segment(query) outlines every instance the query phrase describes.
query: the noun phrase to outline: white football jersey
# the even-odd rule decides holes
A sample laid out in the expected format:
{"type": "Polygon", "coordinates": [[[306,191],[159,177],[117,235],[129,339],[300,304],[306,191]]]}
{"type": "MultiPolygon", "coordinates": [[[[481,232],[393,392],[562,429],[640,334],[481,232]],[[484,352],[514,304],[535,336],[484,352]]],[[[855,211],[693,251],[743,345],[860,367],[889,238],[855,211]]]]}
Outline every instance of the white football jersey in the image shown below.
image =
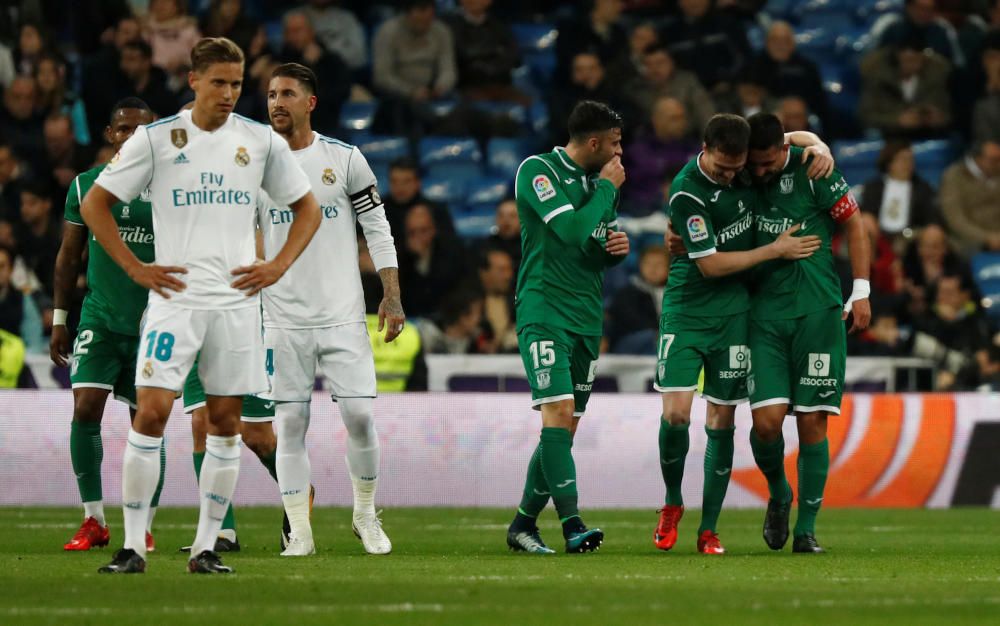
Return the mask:
{"type": "MultiPolygon", "coordinates": [[[[186,289],[169,297],[173,305],[194,309],[227,309],[260,304],[258,299],[231,287],[233,269],[255,263],[255,219],[261,188],[284,204],[293,203],[309,193],[309,182],[284,139],[267,126],[232,113],[222,127],[208,133],[193,124],[189,110],[145,126],[140,126],[95,182],[121,200],[133,198],[149,186],[155,236],[155,258],[158,265],[183,266],[188,273],[178,277],[186,284],[186,289]]],[[[162,297],[150,290],[151,302],[162,297]]]]}
{"type": "MultiPolygon", "coordinates": [[[[304,251],[279,281],[263,291],[264,326],[276,328],[318,328],[365,321],[365,307],[359,269],[356,222],[361,222],[370,246],[377,237],[379,247],[393,249],[391,259],[383,262],[383,266],[396,265],[392,240],[372,170],[358,148],[314,132],[312,144],[293,153],[305,172],[321,210],[322,218],[319,229],[304,251]]],[[[259,224],[263,235],[265,258],[273,259],[286,241],[295,214],[270,194],[262,193],[260,197],[259,224]]]]}

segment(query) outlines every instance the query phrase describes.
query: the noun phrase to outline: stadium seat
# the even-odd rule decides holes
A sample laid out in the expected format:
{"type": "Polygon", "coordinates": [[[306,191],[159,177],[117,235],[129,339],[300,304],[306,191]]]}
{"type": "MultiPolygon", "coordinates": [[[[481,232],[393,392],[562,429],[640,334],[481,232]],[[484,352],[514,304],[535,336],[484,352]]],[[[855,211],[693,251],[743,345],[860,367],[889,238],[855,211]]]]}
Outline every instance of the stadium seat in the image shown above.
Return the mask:
{"type": "Polygon", "coordinates": [[[929,140],[913,144],[916,169],[920,176],[937,189],[945,169],[959,157],[960,150],[954,141],[944,139],[939,140],[929,140]]]}
{"type": "Polygon", "coordinates": [[[340,120],[341,127],[347,130],[354,131],[363,131],[370,130],[375,116],[378,105],[378,102],[348,102],[343,105],[341,109],[340,120]]]}
{"type": "Polygon", "coordinates": [[[988,315],[1000,321],[1000,253],[980,253],[972,258],[972,269],[975,281],[984,299],[982,304],[988,315]]]}
{"type": "Polygon", "coordinates": [[[522,125],[526,124],[528,120],[528,113],[525,106],[516,102],[498,101],[474,101],[470,103],[474,108],[496,116],[505,116],[522,125]]]}
{"type": "Polygon", "coordinates": [[[383,163],[387,164],[396,158],[408,156],[410,151],[408,140],[403,137],[380,135],[369,135],[361,137],[362,140],[355,144],[370,163],[383,163]]]}
{"type": "Polygon", "coordinates": [[[466,180],[480,176],[482,172],[482,154],[475,140],[467,137],[426,137],[419,142],[420,165],[425,169],[427,175],[440,178],[445,177],[454,177],[458,179],[466,180]]]}
{"type": "Polygon", "coordinates": [[[508,196],[511,182],[510,178],[484,176],[479,178],[468,181],[465,187],[465,206],[467,210],[480,212],[485,211],[494,212],[497,205],[508,196]]]}
{"type": "Polygon", "coordinates": [[[487,145],[487,162],[489,173],[496,176],[505,177],[509,180],[513,180],[517,169],[523,159],[527,157],[530,153],[524,141],[518,139],[500,138],[492,138],[487,145]]]}
{"type": "Polygon", "coordinates": [[[440,177],[428,176],[423,180],[422,187],[422,193],[428,199],[435,202],[440,202],[452,206],[459,206],[464,205],[464,198],[466,181],[450,177],[440,177]]]}
{"type": "Polygon", "coordinates": [[[833,142],[832,150],[839,170],[843,173],[848,182],[852,184],[863,183],[877,173],[877,158],[884,144],[881,140],[869,141],[862,141],[837,141],[833,142]]]}
{"type": "Polygon", "coordinates": [[[495,204],[492,208],[486,205],[478,205],[476,207],[453,216],[454,227],[459,236],[466,239],[480,239],[489,236],[495,223],[495,204]]]}
{"type": "Polygon", "coordinates": [[[798,19],[798,30],[824,29],[831,32],[838,33],[854,29],[857,24],[856,19],[856,12],[842,0],[811,0],[797,4],[794,11],[798,19]]]}
{"type": "Polygon", "coordinates": [[[805,30],[800,30],[796,32],[795,37],[797,48],[803,55],[815,62],[819,62],[828,57],[833,51],[835,47],[837,32],[824,26],[805,30]]]}
{"type": "Polygon", "coordinates": [[[521,52],[548,50],[554,50],[558,32],[556,25],[549,23],[512,23],[511,30],[521,52]]]}
{"type": "Polygon", "coordinates": [[[542,101],[535,101],[529,109],[529,117],[532,132],[541,138],[543,135],[547,136],[549,124],[549,114],[547,106],[542,101]]]}

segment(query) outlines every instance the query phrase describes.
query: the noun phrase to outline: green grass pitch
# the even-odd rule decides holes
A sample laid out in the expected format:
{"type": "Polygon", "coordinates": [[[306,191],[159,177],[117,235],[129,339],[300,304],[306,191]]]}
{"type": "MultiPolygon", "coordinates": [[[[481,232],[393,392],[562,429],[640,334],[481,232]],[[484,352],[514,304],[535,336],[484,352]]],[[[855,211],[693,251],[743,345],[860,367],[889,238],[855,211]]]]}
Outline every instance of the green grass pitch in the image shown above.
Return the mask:
{"type": "MultiPolygon", "coordinates": [[[[490,509],[395,509],[384,512],[385,526],[394,543],[394,553],[385,557],[366,556],[352,534],[348,510],[323,508],[313,514],[319,555],[303,559],[282,559],[277,555],[279,508],[244,508],[237,513],[243,551],[224,559],[238,571],[233,577],[187,575],[184,556],[175,551],[193,538],[196,513],[193,509],[162,509],[156,523],[157,552],[150,556],[145,576],[99,576],[95,570],[111,558],[111,549],[66,554],[60,549],[80,521],[78,509],[1,508],[0,523],[5,539],[0,546],[0,624],[281,624],[508,624],[585,625],[766,624],[788,626],[803,624],[1000,624],[1000,512],[987,510],[829,510],[821,512],[818,536],[830,553],[819,556],[769,552],[759,535],[763,511],[724,511],[720,533],[730,554],[709,558],[694,552],[698,511],[687,511],[679,544],[670,554],[657,551],[650,541],[656,518],[654,511],[588,511],[585,519],[608,533],[604,547],[596,554],[537,557],[509,554],[503,541],[510,511],[490,509]]],[[[543,536],[555,548],[561,538],[551,510],[544,515],[543,536]]],[[[112,547],[121,546],[120,510],[111,509],[112,547]]]]}

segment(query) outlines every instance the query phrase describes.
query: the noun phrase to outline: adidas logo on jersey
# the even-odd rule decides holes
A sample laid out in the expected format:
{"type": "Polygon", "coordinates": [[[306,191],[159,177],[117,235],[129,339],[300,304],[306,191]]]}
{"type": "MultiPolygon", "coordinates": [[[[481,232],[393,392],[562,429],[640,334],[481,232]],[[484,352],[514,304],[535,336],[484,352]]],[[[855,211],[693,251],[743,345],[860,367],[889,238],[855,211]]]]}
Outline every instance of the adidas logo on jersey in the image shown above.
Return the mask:
{"type": "Polygon", "coordinates": [[[182,152],[174,159],[173,164],[177,165],[178,164],[186,164],[191,162],[186,158],[184,153],[182,152]]]}

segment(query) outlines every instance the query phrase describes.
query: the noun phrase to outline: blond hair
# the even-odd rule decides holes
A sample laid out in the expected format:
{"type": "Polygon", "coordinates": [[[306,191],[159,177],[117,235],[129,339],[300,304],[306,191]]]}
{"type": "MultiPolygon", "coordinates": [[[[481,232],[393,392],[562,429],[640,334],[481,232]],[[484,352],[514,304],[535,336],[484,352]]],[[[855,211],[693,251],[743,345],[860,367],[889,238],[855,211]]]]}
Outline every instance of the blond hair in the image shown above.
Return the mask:
{"type": "Polygon", "coordinates": [[[225,37],[217,37],[213,38],[203,38],[196,43],[191,52],[191,66],[194,71],[199,72],[206,70],[209,66],[219,63],[244,63],[244,54],[237,44],[225,37]]]}

